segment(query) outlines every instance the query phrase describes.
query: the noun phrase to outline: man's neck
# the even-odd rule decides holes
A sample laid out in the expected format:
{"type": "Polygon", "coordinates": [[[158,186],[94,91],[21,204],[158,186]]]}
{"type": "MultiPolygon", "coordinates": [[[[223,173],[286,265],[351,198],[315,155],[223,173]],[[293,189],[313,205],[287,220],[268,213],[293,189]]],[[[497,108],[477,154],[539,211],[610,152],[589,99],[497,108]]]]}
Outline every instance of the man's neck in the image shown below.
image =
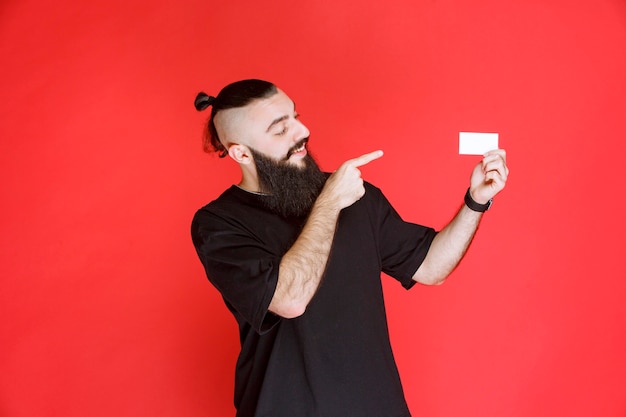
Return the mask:
{"type": "Polygon", "coordinates": [[[237,186],[241,189],[248,192],[258,194],[263,194],[260,189],[258,181],[256,178],[253,179],[248,176],[244,175],[241,180],[237,186]]]}

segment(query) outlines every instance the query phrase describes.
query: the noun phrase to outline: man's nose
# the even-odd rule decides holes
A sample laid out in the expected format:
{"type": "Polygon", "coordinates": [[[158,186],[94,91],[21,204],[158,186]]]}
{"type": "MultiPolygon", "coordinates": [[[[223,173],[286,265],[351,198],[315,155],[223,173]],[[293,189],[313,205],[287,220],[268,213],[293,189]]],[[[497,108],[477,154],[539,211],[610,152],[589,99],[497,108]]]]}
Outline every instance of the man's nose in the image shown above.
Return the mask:
{"type": "Polygon", "coordinates": [[[293,141],[296,142],[304,138],[308,137],[310,133],[308,129],[303,123],[296,119],[296,129],[294,129],[294,133],[293,141]]]}

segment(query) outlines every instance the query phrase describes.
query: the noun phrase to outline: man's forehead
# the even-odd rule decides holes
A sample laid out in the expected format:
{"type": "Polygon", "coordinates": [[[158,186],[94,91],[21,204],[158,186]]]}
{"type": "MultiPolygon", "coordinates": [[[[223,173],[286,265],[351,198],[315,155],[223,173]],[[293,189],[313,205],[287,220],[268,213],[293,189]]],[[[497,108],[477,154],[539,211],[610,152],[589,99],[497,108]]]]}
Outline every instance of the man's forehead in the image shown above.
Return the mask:
{"type": "Polygon", "coordinates": [[[282,91],[278,89],[278,92],[267,98],[256,99],[245,106],[221,110],[216,114],[214,122],[218,125],[225,127],[233,123],[238,124],[249,122],[258,123],[271,123],[275,118],[291,112],[295,107],[295,103],[282,91]]]}
{"type": "Polygon", "coordinates": [[[269,97],[254,100],[245,106],[241,107],[221,110],[215,115],[214,122],[219,135],[225,139],[228,136],[234,135],[241,136],[242,130],[246,130],[252,128],[265,131],[276,118],[291,114],[295,108],[295,104],[282,90],[278,89],[277,93],[269,97]]]}

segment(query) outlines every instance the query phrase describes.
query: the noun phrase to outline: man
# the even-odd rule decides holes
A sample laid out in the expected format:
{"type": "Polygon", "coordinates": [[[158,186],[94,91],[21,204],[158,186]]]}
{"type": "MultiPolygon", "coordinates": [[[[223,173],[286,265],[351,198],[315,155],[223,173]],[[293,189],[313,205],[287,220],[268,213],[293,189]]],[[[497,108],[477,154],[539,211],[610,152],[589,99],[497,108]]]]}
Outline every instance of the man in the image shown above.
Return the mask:
{"type": "Polygon", "coordinates": [[[464,204],[454,219],[441,231],[403,221],[378,189],[361,179],[359,167],[383,156],[380,150],[344,162],[332,175],[322,173],[308,153],[309,130],[299,121],[294,102],[273,84],[259,80],[245,80],[228,85],[214,98],[200,92],[195,102],[198,111],[212,106],[204,147],[231,158],[241,166],[242,180],[195,214],[192,224],[192,239],[210,280],[221,293],[226,304],[239,323],[241,350],[236,366],[235,401],[238,417],[314,417],[405,417],[409,415],[389,341],[380,277],[381,270],[409,289],[417,282],[429,285],[442,283],[462,258],[491,199],[504,187],[508,174],[504,150],[490,151],[473,170],[464,204]]]}

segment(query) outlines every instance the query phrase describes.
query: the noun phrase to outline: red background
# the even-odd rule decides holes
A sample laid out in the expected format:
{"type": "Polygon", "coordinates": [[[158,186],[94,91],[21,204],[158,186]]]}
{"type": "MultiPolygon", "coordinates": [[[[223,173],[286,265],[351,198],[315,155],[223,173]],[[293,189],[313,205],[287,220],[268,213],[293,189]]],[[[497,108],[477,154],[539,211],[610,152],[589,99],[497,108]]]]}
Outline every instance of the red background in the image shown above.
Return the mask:
{"type": "Polygon", "coordinates": [[[232,416],[233,369],[238,345],[234,321],[205,277],[189,238],[192,213],[240,178],[234,162],[201,153],[200,137],[207,114],[197,114],[191,102],[201,88],[215,95],[225,83],[251,76],[273,80],[293,98],[312,133],[311,148],[324,169],[332,170],[345,160],[381,147],[386,155],[363,169],[364,177],[382,188],[405,219],[442,228],[459,207],[476,157],[457,155],[458,131],[500,132],[501,145],[508,151],[511,176],[505,191],[497,198],[464,262],[443,287],[419,287],[407,293],[391,280],[384,278],[392,339],[411,411],[417,416],[626,416],[626,289],[623,155],[626,149],[626,4],[623,0],[481,1],[460,0],[371,2],[146,1],[4,0],[0,6],[0,88],[1,279],[0,310],[0,416],[232,416]]]}

